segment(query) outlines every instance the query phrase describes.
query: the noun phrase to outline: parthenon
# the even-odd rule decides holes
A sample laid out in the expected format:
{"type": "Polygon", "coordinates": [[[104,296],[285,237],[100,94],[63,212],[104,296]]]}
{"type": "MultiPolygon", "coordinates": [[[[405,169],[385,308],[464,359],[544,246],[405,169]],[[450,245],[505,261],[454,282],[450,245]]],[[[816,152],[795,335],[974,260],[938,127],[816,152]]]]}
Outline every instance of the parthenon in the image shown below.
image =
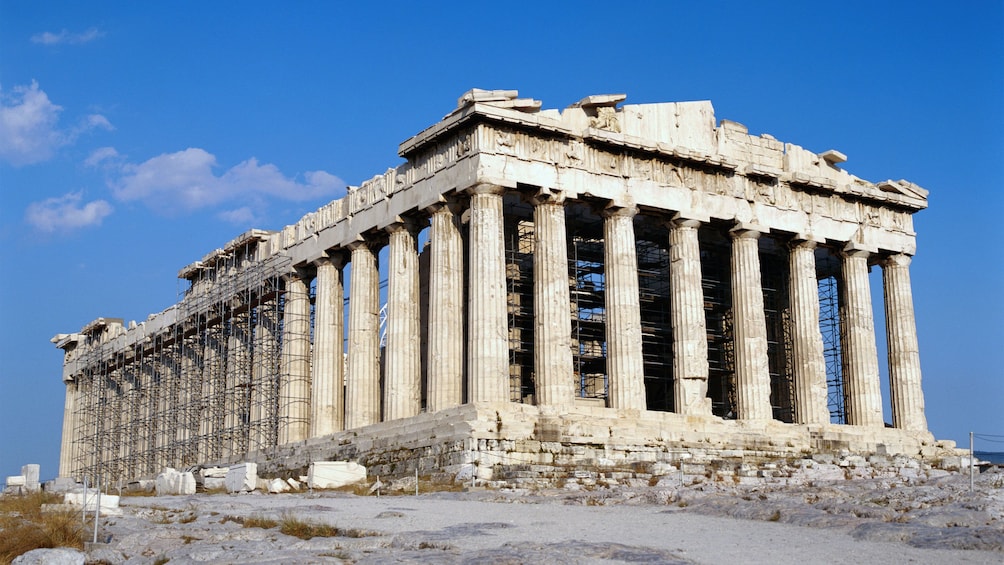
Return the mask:
{"type": "Polygon", "coordinates": [[[122,480],[155,474],[163,468],[247,461],[294,467],[325,458],[353,458],[392,472],[406,468],[447,469],[473,462],[484,477],[498,464],[571,465],[599,460],[659,461],[688,450],[785,456],[827,450],[924,456],[937,444],[927,429],[909,266],[916,247],[911,214],[927,207],[927,191],[906,180],[865,181],[842,169],[846,156],[834,149],[816,153],[728,120],[717,121],[709,101],[630,105],[624,95],[593,95],[559,111],[508,90],[467,91],[446,117],[398,146],[401,163],[278,231],[250,230],[179,271],[186,292],[176,304],[138,323],[103,317],[52,340],[64,353],[65,406],[59,476],[98,476],[122,480]],[[869,270],[881,268],[891,414],[885,414],[869,270]]]}

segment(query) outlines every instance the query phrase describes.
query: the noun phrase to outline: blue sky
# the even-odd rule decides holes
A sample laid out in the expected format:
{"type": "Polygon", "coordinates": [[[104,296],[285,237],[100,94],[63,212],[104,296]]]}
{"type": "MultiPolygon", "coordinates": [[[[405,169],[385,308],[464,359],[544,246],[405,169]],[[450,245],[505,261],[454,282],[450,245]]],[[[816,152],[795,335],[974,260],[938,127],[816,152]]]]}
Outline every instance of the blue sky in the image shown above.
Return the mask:
{"type": "Polygon", "coordinates": [[[968,443],[968,432],[1004,434],[1004,259],[1000,228],[1004,192],[1004,3],[993,1],[954,4],[927,2],[616,2],[469,3],[61,2],[0,0],[0,372],[0,476],[16,474],[25,463],[41,463],[44,479],[56,475],[64,391],[60,378],[62,354],[48,342],[52,335],[76,331],[98,316],[140,320],[175,303],[181,289],[176,272],[250,227],[276,230],[344,193],[345,184],[356,184],[399,163],[397,144],[444,116],[470,87],[512,89],[559,109],[593,93],[627,93],[629,103],[711,99],[720,118],[813,150],[836,149],[848,155],[847,170],[870,181],[905,178],[931,191],[930,208],[914,216],[919,248],[912,269],[929,424],[936,437],[968,443]]]}

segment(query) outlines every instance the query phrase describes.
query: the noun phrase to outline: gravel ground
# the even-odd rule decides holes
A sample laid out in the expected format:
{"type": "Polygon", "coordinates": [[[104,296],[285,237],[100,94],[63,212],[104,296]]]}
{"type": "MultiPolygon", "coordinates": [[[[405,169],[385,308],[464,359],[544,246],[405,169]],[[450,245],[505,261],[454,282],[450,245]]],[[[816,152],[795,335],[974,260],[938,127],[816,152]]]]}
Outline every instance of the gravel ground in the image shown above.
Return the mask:
{"type": "Polygon", "coordinates": [[[90,562],[149,564],[158,559],[173,563],[640,563],[1004,563],[1004,472],[992,471],[978,476],[976,492],[970,494],[968,475],[909,480],[871,479],[814,482],[803,485],[731,485],[707,483],[682,487],[621,487],[569,490],[439,492],[419,495],[358,496],[337,491],[267,495],[258,493],[122,498],[123,516],[104,519],[100,536],[111,541],[89,551],[90,562]],[[278,528],[243,527],[238,521],[249,517],[286,518],[338,526],[341,535],[304,540],[281,533],[278,528]]]}

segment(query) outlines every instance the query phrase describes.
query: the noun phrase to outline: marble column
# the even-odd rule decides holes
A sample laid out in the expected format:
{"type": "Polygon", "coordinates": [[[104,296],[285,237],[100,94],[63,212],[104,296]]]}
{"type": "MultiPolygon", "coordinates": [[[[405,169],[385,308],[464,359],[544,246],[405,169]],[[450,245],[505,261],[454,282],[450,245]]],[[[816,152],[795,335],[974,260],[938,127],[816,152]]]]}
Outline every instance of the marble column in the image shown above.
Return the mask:
{"type": "Polygon", "coordinates": [[[380,301],[377,256],[378,244],[374,242],[358,241],[350,244],[351,253],[349,303],[347,373],[346,377],[345,428],[352,429],[380,422],[380,352],[379,319],[380,301]]]}
{"type": "Polygon", "coordinates": [[[822,337],[819,325],[820,306],[818,294],[818,282],[816,274],[815,255],[816,241],[795,239],[789,246],[789,298],[791,317],[792,343],[792,362],[795,403],[795,423],[816,424],[828,423],[830,419],[827,403],[827,380],[822,337]]]}
{"type": "Polygon", "coordinates": [[[607,363],[609,382],[608,403],[611,408],[642,410],[646,409],[639,284],[638,280],[637,257],[633,219],[638,210],[635,206],[623,207],[609,207],[603,211],[604,223],[604,256],[607,363]]]}
{"type": "Polygon", "coordinates": [[[233,314],[229,325],[229,333],[227,341],[226,383],[225,398],[225,434],[223,456],[239,455],[243,452],[241,448],[247,444],[247,429],[241,417],[247,402],[245,394],[250,377],[251,361],[251,343],[249,333],[249,315],[246,309],[241,312],[233,314]]]}
{"type": "Polygon", "coordinates": [[[506,402],[510,400],[509,379],[509,359],[506,270],[503,222],[503,187],[480,183],[471,189],[469,236],[468,364],[470,402],[506,402]]]}
{"type": "Polygon", "coordinates": [[[880,428],[884,427],[876,340],[868,271],[869,251],[856,248],[849,245],[842,254],[843,282],[842,286],[841,319],[844,337],[842,346],[847,424],[880,428]]]}
{"type": "Polygon", "coordinates": [[[891,404],[894,427],[912,431],[927,431],[924,400],[921,384],[921,369],[909,267],[912,257],[904,254],[894,254],[882,260],[885,312],[887,339],[891,404]]]}
{"type": "Polygon", "coordinates": [[[75,380],[71,378],[64,378],[65,392],[63,421],[58,477],[74,477],[75,457],[74,449],[75,443],[75,435],[77,427],[77,388],[75,380]]]}
{"type": "Polygon", "coordinates": [[[427,403],[428,411],[432,412],[459,405],[463,402],[463,309],[464,287],[463,243],[460,230],[460,216],[453,202],[437,204],[428,210],[431,215],[430,250],[428,346],[428,380],[427,403]]]}
{"type": "Polygon", "coordinates": [[[388,227],[389,239],[387,312],[386,337],[386,354],[384,370],[384,420],[388,421],[418,415],[421,410],[421,339],[418,253],[416,235],[421,226],[411,220],[403,220],[388,227]]]}
{"type": "Polygon", "coordinates": [[[343,332],[344,315],[343,260],[339,254],[325,256],[313,261],[316,268],[316,282],[314,340],[312,353],[311,422],[311,437],[325,436],[344,429],[343,394],[344,387],[343,332]]]}
{"type": "Polygon", "coordinates": [[[283,314],[279,392],[279,445],[302,441],[309,437],[310,429],[310,303],[308,278],[298,273],[285,276],[286,293],[283,314]]]}
{"type": "Polygon", "coordinates": [[[746,227],[741,225],[731,230],[732,242],[732,252],[731,257],[733,321],[734,330],[737,415],[739,419],[754,420],[767,420],[772,418],[772,409],[770,403],[770,386],[767,350],[767,337],[761,276],[758,239],[761,234],[761,228],[746,227]]]}
{"type": "Polygon", "coordinates": [[[669,223],[670,285],[670,303],[673,344],[673,368],[675,411],[680,414],[693,415],[712,415],[711,400],[707,397],[709,375],[708,346],[698,231],[702,222],[677,216],[669,223]]]}
{"type": "Polygon", "coordinates": [[[534,200],[534,270],[533,277],[534,299],[534,351],[535,385],[537,404],[541,406],[566,407],[572,404],[576,395],[573,371],[573,360],[571,346],[570,296],[564,200],[561,194],[542,191],[534,200]]]}
{"type": "Polygon", "coordinates": [[[268,401],[275,389],[274,370],[276,357],[279,347],[277,338],[278,334],[277,307],[274,299],[267,299],[258,304],[254,334],[254,356],[252,373],[251,412],[250,418],[251,422],[250,451],[258,451],[274,446],[274,414],[268,401]]]}

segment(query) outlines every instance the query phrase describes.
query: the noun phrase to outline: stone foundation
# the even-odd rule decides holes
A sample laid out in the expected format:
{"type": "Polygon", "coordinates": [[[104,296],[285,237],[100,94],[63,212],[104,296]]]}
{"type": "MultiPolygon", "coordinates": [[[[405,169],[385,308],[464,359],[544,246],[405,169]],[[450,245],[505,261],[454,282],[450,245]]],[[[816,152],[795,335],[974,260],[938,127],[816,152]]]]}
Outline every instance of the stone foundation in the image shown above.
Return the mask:
{"type": "Polygon", "coordinates": [[[858,467],[872,461],[885,466],[909,460],[934,465],[959,454],[951,441],[936,441],[929,433],[839,425],[795,425],[771,421],[724,420],[705,416],[686,416],[665,412],[621,410],[580,405],[558,414],[532,405],[487,403],[466,405],[342,432],[269,451],[249,454],[263,476],[302,475],[313,461],[351,460],[367,467],[369,475],[385,478],[419,473],[449,482],[473,469],[478,479],[497,485],[553,485],[571,479],[589,485],[589,481],[632,480],[647,482],[663,475],[706,476],[710,473],[760,477],[781,465],[805,466],[804,461],[858,467]]]}

